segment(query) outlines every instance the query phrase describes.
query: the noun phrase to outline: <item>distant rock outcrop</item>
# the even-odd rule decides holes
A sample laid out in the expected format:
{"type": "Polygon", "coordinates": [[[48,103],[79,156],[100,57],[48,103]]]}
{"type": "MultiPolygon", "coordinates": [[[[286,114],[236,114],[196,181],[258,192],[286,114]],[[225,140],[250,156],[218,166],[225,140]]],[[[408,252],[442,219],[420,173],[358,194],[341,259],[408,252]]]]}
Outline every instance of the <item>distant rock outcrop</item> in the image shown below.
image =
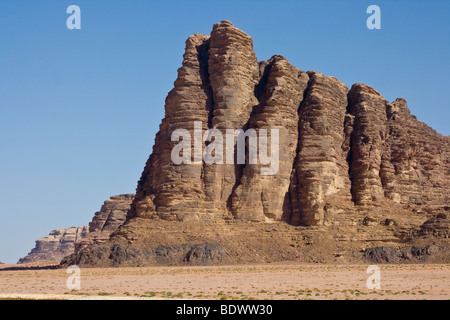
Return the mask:
{"type": "Polygon", "coordinates": [[[116,231],[119,226],[125,221],[127,213],[134,198],[134,194],[126,194],[114,196],[105,201],[100,211],[95,213],[93,220],[89,223],[89,227],[85,226],[81,227],[74,227],[66,229],[58,229],[54,230],[47,236],[37,240],[35,248],[25,257],[20,259],[18,263],[59,261],[66,256],[72,254],[76,248],[79,249],[91,244],[95,244],[102,243],[108,240],[112,232],[116,231]]]}
{"type": "MultiPolygon", "coordinates": [[[[405,100],[401,97],[393,102],[386,101],[379,92],[367,85],[358,83],[349,88],[337,79],[312,71],[304,72],[289,63],[284,57],[276,55],[267,61],[257,62],[251,37],[226,20],[214,25],[210,35],[195,34],[187,39],[183,62],[173,89],[166,98],[165,113],[150,156],[138,183],[136,196],[132,203],[125,222],[107,241],[96,247],[95,241],[66,260],[75,263],[83,261],[88,265],[138,265],[158,263],[158,247],[170,245],[181,256],[198,244],[208,243],[208,248],[220,248],[220,262],[262,262],[280,259],[300,259],[311,254],[311,245],[328,246],[315,249],[315,255],[335,247],[338,252],[346,245],[352,250],[367,248],[367,243],[404,243],[418,237],[446,239],[448,235],[448,219],[437,215],[450,201],[450,138],[441,135],[411,115],[405,100]],[[199,121],[203,130],[214,130],[224,135],[227,130],[254,130],[259,133],[266,129],[277,129],[279,133],[278,153],[279,167],[277,174],[265,175],[261,169],[267,165],[259,158],[256,164],[249,163],[250,153],[246,147],[246,163],[206,163],[191,155],[189,164],[174,164],[171,157],[174,149],[181,141],[171,139],[175,130],[181,129],[193,136],[199,121]],[[259,223],[272,223],[286,231],[257,233],[259,223]],[[137,252],[145,252],[149,257],[146,263],[137,252]],[[425,214],[421,213],[424,207],[434,208],[425,214]]],[[[385,256],[398,256],[392,249],[377,249],[365,255],[386,262],[385,256]]],[[[204,151],[214,140],[208,135],[202,139],[185,143],[193,150],[200,145],[204,151]]],[[[214,156],[226,155],[238,146],[234,143],[233,148],[219,147],[214,151],[214,156]]],[[[266,140],[276,143],[272,136],[268,135],[266,140]]]]}
{"type": "Polygon", "coordinates": [[[44,262],[59,261],[66,256],[72,254],[74,251],[74,243],[87,234],[88,230],[88,226],[83,226],[81,227],[73,227],[66,229],[57,229],[50,232],[50,234],[40,239],[36,240],[36,245],[29,254],[18,261],[19,264],[37,262],[44,262]]]}

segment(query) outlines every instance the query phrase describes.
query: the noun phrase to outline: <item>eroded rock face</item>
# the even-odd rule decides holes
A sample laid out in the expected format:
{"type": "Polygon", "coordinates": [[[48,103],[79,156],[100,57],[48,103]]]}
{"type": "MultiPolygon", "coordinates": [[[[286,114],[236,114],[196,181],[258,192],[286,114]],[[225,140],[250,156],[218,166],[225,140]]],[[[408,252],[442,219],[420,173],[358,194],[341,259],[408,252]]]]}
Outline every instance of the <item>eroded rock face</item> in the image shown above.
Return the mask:
{"type": "Polygon", "coordinates": [[[390,159],[387,166],[392,178],[387,180],[389,184],[384,187],[386,196],[396,202],[404,205],[408,204],[420,206],[435,205],[448,205],[450,201],[450,137],[444,137],[425,124],[417,120],[415,116],[411,115],[405,99],[400,98],[387,106],[387,114],[388,118],[386,144],[386,160],[390,159]]]}
{"type": "MultiPolygon", "coordinates": [[[[224,134],[226,130],[244,129],[249,119],[253,109],[259,103],[254,93],[259,81],[259,65],[253,47],[253,41],[251,37],[227,21],[222,21],[221,23],[215,24],[211,33],[209,53],[207,58],[208,62],[209,83],[213,94],[213,102],[210,128],[221,130],[224,134]]],[[[229,215],[229,205],[230,197],[240,178],[239,170],[234,164],[225,164],[204,165],[204,188],[206,205],[220,216],[229,215]]],[[[219,152],[227,155],[223,147],[219,152]]]]}
{"type": "Polygon", "coordinates": [[[48,236],[41,238],[36,241],[36,247],[25,257],[20,259],[18,263],[23,263],[55,261],[59,261],[66,256],[70,255],[75,251],[92,244],[97,244],[107,242],[111,234],[118,229],[118,227],[124,223],[132,202],[135,196],[134,194],[125,194],[114,196],[105,201],[100,211],[96,212],[89,226],[78,227],[74,227],[66,229],[58,229],[51,231],[48,236]]]}
{"type": "Polygon", "coordinates": [[[278,250],[289,253],[279,259],[288,259],[311,254],[308,246],[313,245],[322,250],[319,239],[328,238],[328,246],[344,243],[380,242],[383,248],[367,251],[366,259],[378,261],[422,260],[410,257],[426,256],[431,252],[408,248],[397,251],[384,244],[412,241],[417,237],[443,239],[448,237],[448,220],[435,215],[450,203],[450,138],[440,135],[411,115],[405,100],[400,98],[391,103],[372,87],[356,83],[350,89],[337,79],[314,71],[304,72],[291,65],[286,58],[276,55],[267,61],[257,62],[251,37],[226,20],[214,25],[211,35],[195,34],[187,39],[184,58],[172,91],[166,96],[165,113],[153,149],[138,183],[136,196],[132,203],[124,224],[102,245],[85,247],[67,260],[83,260],[88,265],[141,265],[164,260],[164,252],[175,257],[170,263],[187,261],[188,249],[197,244],[204,246],[193,251],[192,257],[204,257],[197,261],[219,263],[215,258],[227,253],[227,261],[269,262],[278,250]],[[230,147],[216,147],[211,156],[222,156],[224,163],[210,164],[204,161],[202,152],[217,141],[214,132],[198,140],[193,133],[198,131],[215,130],[225,136],[227,130],[260,133],[267,129],[267,150],[275,143],[279,162],[276,172],[266,175],[267,163],[249,161],[251,138],[246,139],[245,164],[236,163],[236,140],[230,147]],[[171,155],[180,140],[172,141],[172,134],[180,128],[193,137],[184,143],[191,147],[190,164],[174,164],[171,155]],[[257,223],[281,224],[285,222],[290,233],[275,239],[274,232],[266,232],[263,238],[254,230],[257,223]],[[317,234],[301,235],[302,227],[319,230],[317,234]],[[247,245],[247,228],[253,232],[254,241],[247,245]],[[231,164],[227,161],[230,150],[235,152],[231,164]],[[423,214],[424,207],[437,209],[423,214]],[[274,132],[274,128],[279,132],[278,144],[274,132]],[[91,262],[96,255],[103,257],[91,262]],[[285,245],[294,249],[278,248],[285,245]],[[237,238],[241,242],[231,244],[237,238]],[[214,256],[208,253],[214,248],[214,256]]]}
{"type": "MultiPolygon", "coordinates": [[[[166,114],[156,138],[155,146],[138,185],[136,198],[127,219],[138,217],[180,221],[222,219],[237,219],[251,221],[284,221],[296,225],[322,225],[326,219],[327,209],[337,206],[341,210],[358,206],[382,206],[386,200],[396,204],[444,204],[449,201],[450,140],[415,119],[410,113],[404,99],[389,103],[375,89],[363,84],[355,84],[350,90],[337,79],[315,72],[306,73],[293,66],[282,56],[275,56],[268,61],[257,62],[251,37],[235,27],[228,20],[214,25],[210,36],[196,34],[187,40],[184,60],[173,89],[166,99],[166,114]],[[225,130],[278,129],[280,133],[279,158],[279,169],[276,175],[261,175],[261,164],[206,164],[202,161],[174,166],[170,157],[172,149],[179,141],[171,142],[171,133],[177,129],[187,129],[193,137],[194,121],[201,121],[203,129],[219,129],[225,136],[225,130]]],[[[212,141],[199,141],[203,149],[212,141]]],[[[227,149],[215,150],[225,157],[227,149]]],[[[191,147],[196,148],[192,138],[191,147]]]]}
{"type": "Polygon", "coordinates": [[[36,240],[36,245],[27,256],[20,259],[18,263],[47,262],[59,261],[66,256],[71,254],[74,252],[75,242],[79,240],[88,233],[88,229],[87,225],[82,227],[73,227],[66,229],[58,229],[51,231],[49,235],[36,240]]]}
{"type": "Polygon", "coordinates": [[[352,193],[356,204],[363,205],[369,205],[383,198],[384,194],[381,179],[381,172],[382,156],[387,135],[386,101],[375,89],[363,84],[355,84],[349,93],[349,114],[354,117],[350,149],[351,156],[350,177],[352,181],[352,193]]]}
{"type": "Polygon", "coordinates": [[[100,211],[96,212],[92,220],[89,224],[89,229],[87,233],[75,243],[76,250],[88,245],[93,244],[102,243],[108,241],[111,234],[118,229],[118,227],[124,223],[132,202],[135,198],[135,194],[125,194],[121,195],[113,196],[109,199],[105,201],[100,211]]]}
{"type": "MultiPolygon", "coordinates": [[[[265,66],[262,76],[266,77],[263,88],[264,92],[260,103],[256,108],[254,114],[250,119],[248,128],[272,130],[276,128],[279,132],[279,140],[284,148],[280,148],[278,172],[274,175],[265,175],[261,174],[263,166],[259,164],[255,165],[246,165],[240,173],[241,179],[232,195],[232,205],[231,210],[235,218],[253,221],[264,221],[283,220],[283,214],[291,211],[289,199],[289,188],[292,168],[297,151],[298,131],[298,109],[303,98],[303,94],[307,86],[309,79],[308,75],[294,67],[283,56],[274,56],[265,66]]],[[[276,141],[271,141],[270,145],[276,141]]]]}
{"type": "Polygon", "coordinates": [[[441,213],[425,222],[416,233],[416,235],[421,237],[440,238],[450,238],[450,222],[449,215],[441,213]]]}
{"type": "Polygon", "coordinates": [[[324,209],[327,202],[334,198],[338,197],[345,201],[350,202],[350,180],[348,175],[347,152],[344,146],[345,138],[343,127],[346,114],[348,88],[342,83],[336,79],[316,72],[309,72],[310,79],[305,97],[299,110],[300,118],[298,129],[299,133],[298,144],[298,152],[293,171],[293,182],[291,186],[292,208],[291,223],[309,225],[315,225],[322,224],[325,214],[324,209]]]}
{"type": "MultiPolygon", "coordinates": [[[[190,37],[186,42],[186,49],[182,66],[178,71],[178,76],[174,88],[169,94],[166,100],[166,114],[156,138],[153,152],[146,165],[138,185],[136,199],[129,214],[129,219],[137,217],[154,218],[161,218],[169,220],[197,219],[207,211],[214,212],[205,208],[203,184],[203,162],[188,165],[174,166],[171,160],[172,149],[178,142],[171,142],[171,134],[177,129],[186,129],[193,137],[195,121],[202,122],[202,129],[208,129],[213,105],[212,90],[209,84],[208,66],[209,36],[197,34],[190,37]]],[[[192,141],[192,149],[195,141],[192,141]]]]}

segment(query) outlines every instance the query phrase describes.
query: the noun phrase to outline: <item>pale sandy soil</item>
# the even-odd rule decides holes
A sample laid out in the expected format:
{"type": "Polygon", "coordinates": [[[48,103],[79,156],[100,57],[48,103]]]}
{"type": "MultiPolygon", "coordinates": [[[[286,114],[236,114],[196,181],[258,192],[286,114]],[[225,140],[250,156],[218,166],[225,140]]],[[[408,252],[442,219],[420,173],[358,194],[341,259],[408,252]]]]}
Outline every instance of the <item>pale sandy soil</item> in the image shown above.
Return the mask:
{"type": "Polygon", "coordinates": [[[271,265],[196,267],[159,267],[137,268],[81,269],[81,291],[68,290],[66,284],[68,276],[65,269],[51,270],[34,270],[2,271],[7,265],[0,266],[0,299],[18,298],[23,299],[118,299],[127,298],[178,299],[269,299],[273,300],[292,299],[443,299],[450,300],[450,265],[381,265],[381,290],[369,290],[365,282],[370,275],[366,273],[367,266],[357,265],[271,265]]]}

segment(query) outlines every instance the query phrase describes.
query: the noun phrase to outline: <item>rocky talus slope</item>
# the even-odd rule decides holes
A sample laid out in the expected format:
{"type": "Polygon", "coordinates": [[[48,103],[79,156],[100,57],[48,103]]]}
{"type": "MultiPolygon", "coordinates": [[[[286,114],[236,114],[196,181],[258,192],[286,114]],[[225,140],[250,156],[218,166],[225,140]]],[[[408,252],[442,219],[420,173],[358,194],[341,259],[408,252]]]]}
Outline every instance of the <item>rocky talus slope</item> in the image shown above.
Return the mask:
{"type": "MultiPolygon", "coordinates": [[[[450,138],[441,135],[411,115],[404,98],[389,103],[377,90],[364,84],[356,84],[349,88],[337,79],[317,72],[299,70],[278,54],[267,61],[258,62],[251,37],[226,20],[214,25],[211,35],[196,34],[188,38],[183,61],[173,88],[166,99],[165,112],[153,149],[138,183],[136,196],[132,203],[124,224],[105,243],[85,246],[62,262],[89,266],[266,262],[286,260],[295,261],[353,261],[385,259],[381,252],[403,257],[401,261],[448,261],[448,213],[450,206],[450,138]],[[177,129],[184,129],[193,136],[198,122],[202,130],[213,129],[225,135],[226,130],[253,129],[259,133],[268,128],[268,141],[277,144],[270,130],[279,129],[278,157],[280,165],[276,174],[265,174],[266,162],[210,164],[193,157],[190,164],[175,165],[171,158],[172,151],[179,141],[172,141],[172,133],[177,129]],[[428,245],[435,246],[432,250],[422,249],[428,245]],[[411,254],[397,253],[403,249],[411,254]]],[[[215,149],[214,156],[227,155],[229,147],[215,149]]],[[[204,150],[213,140],[208,137],[199,142],[204,150]]],[[[195,151],[197,142],[193,138],[189,144],[195,151]]],[[[247,147],[246,158],[250,158],[247,147]]]]}

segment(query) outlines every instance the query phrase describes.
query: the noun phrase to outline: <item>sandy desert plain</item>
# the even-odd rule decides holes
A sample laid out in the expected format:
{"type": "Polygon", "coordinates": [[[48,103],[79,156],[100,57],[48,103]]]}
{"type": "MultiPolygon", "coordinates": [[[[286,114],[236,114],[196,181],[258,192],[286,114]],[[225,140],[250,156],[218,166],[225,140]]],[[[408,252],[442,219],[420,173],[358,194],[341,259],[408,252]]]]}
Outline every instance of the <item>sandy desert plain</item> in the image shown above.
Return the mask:
{"type": "Polygon", "coordinates": [[[433,265],[427,264],[379,265],[381,273],[381,289],[368,289],[366,283],[370,274],[366,273],[368,265],[330,265],[312,264],[308,265],[280,264],[268,264],[266,265],[252,265],[197,267],[96,268],[81,268],[81,290],[68,290],[67,281],[70,274],[66,273],[66,269],[12,270],[15,265],[1,265],[0,270],[0,300],[18,299],[35,300],[83,300],[162,299],[251,300],[369,300],[450,300],[450,264],[433,265]]]}

